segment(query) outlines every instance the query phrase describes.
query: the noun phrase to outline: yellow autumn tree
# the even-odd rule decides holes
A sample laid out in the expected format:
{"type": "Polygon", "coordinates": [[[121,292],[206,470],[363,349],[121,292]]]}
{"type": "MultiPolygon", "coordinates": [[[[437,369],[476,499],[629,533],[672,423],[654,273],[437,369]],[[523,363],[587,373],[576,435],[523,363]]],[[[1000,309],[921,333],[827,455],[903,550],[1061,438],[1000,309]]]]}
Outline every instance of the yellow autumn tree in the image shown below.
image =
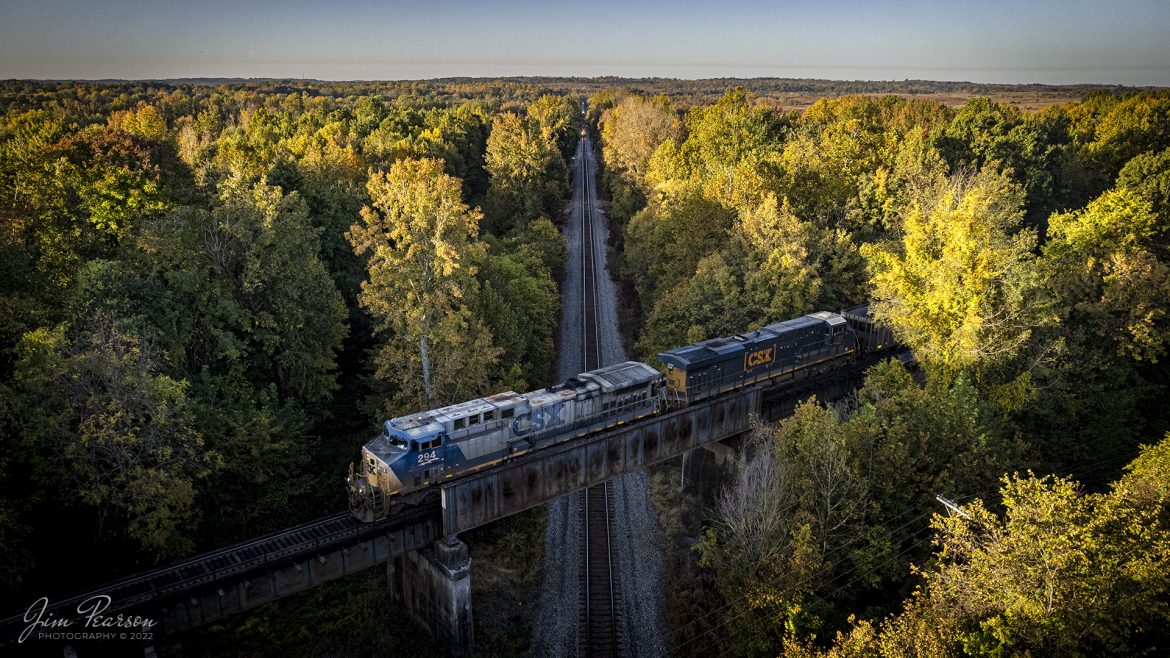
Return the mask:
{"type": "Polygon", "coordinates": [[[1037,328],[1052,319],[1040,295],[1042,281],[1033,254],[1037,239],[1034,230],[1019,228],[1023,217],[1023,190],[1000,175],[985,171],[972,175],[954,177],[922,202],[913,201],[903,215],[901,238],[891,243],[862,246],[862,252],[869,263],[876,302],[872,307],[876,317],[891,326],[899,339],[913,349],[919,361],[947,379],[965,370],[977,379],[1018,354],[1037,328]]]}
{"type": "Polygon", "coordinates": [[[387,173],[374,173],[367,184],[372,204],[361,209],[362,223],[351,227],[348,236],[358,255],[368,255],[368,280],[363,281],[359,301],[375,318],[375,329],[385,340],[375,355],[376,377],[392,385],[398,393],[385,411],[390,413],[423,408],[473,397],[485,391],[491,370],[500,353],[483,324],[471,314],[469,300],[476,294],[475,265],[484,258],[484,246],[476,240],[481,213],[461,202],[461,181],[444,173],[443,161],[435,159],[397,161],[387,173]]]}

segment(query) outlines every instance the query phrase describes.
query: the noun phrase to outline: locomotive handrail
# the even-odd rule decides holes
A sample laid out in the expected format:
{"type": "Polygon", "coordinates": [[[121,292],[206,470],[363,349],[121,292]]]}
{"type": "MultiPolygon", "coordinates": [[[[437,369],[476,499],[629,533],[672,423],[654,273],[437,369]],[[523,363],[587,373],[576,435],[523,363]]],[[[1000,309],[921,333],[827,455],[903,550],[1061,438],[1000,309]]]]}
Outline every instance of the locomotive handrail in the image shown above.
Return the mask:
{"type": "MultiPolygon", "coordinates": [[[[715,396],[739,388],[775,381],[784,381],[788,375],[793,375],[801,371],[806,371],[814,366],[841,359],[840,364],[845,366],[849,360],[841,358],[852,355],[856,356],[860,354],[860,350],[856,348],[833,350],[828,354],[814,360],[798,361],[790,368],[765,371],[753,377],[743,371],[727,374],[714,381],[705,382],[695,387],[697,397],[689,395],[692,387],[688,386],[685,394],[681,397],[683,401],[715,396]]],[[[810,351],[802,354],[808,356],[814,353],[810,351]]]]}

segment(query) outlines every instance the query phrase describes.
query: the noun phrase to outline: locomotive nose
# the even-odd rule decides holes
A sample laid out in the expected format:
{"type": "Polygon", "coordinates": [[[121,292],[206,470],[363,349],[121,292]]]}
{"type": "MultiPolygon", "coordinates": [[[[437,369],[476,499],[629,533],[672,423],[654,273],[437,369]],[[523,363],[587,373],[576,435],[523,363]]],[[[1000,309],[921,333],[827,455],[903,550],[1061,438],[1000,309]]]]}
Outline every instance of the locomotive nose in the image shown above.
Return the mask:
{"type": "Polygon", "coordinates": [[[381,481],[385,490],[389,494],[396,493],[400,491],[402,487],[402,483],[394,472],[393,468],[389,465],[387,465],[385,472],[381,474],[381,481]]]}

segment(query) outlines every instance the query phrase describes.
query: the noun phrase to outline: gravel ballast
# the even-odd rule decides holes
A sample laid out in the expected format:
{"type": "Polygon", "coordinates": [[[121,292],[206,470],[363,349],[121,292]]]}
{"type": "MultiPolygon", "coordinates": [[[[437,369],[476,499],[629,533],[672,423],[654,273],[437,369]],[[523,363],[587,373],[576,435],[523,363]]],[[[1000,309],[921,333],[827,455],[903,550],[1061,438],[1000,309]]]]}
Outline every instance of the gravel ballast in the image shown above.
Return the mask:
{"type": "MultiPolygon", "coordinates": [[[[667,654],[667,637],[661,585],[664,540],[649,498],[649,477],[643,469],[613,479],[613,500],[615,511],[616,553],[622,598],[624,655],[631,656],[662,656],[667,654]]],[[[578,495],[574,493],[549,503],[539,606],[533,618],[533,656],[575,657],[582,654],[579,644],[579,556],[578,495]]],[[[560,329],[557,380],[561,381],[581,371],[583,365],[581,340],[582,308],[581,225],[579,148],[574,165],[572,209],[564,230],[567,246],[567,267],[562,292],[562,320],[560,329]]],[[[603,366],[627,360],[618,329],[616,289],[606,264],[607,220],[596,204],[596,179],[590,185],[595,217],[594,248],[596,260],[604,266],[597,284],[599,328],[603,366]]],[[[590,176],[596,171],[590,154],[590,176]]]]}

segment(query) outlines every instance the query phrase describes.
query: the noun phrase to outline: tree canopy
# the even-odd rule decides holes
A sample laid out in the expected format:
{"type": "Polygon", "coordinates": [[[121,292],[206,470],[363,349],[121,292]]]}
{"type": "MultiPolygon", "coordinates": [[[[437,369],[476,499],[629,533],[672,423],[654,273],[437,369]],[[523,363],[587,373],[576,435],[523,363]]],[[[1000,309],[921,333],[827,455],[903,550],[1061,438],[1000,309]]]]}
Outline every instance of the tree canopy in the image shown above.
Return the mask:
{"type": "MultiPolygon", "coordinates": [[[[581,120],[576,98],[539,85],[503,83],[277,84],[1,84],[0,90],[0,348],[0,586],[17,596],[118,575],[335,512],[345,504],[340,475],[384,416],[499,390],[546,384],[551,373],[565,246],[557,227],[567,184],[561,149],[575,146],[581,120]],[[522,153],[531,134],[541,159],[522,182],[540,193],[528,215],[494,234],[478,210],[505,180],[489,178],[488,135],[502,116],[519,117],[525,130],[495,134],[493,152],[522,153]],[[431,355],[430,402],[422,382],[420,347],[425,336],[431,355]],[[62,546],[94,556],[87,561],[65,559],[62,546]]],[[[513,201],[528,203],[527,189],[515,188],[513,201]]]]}

